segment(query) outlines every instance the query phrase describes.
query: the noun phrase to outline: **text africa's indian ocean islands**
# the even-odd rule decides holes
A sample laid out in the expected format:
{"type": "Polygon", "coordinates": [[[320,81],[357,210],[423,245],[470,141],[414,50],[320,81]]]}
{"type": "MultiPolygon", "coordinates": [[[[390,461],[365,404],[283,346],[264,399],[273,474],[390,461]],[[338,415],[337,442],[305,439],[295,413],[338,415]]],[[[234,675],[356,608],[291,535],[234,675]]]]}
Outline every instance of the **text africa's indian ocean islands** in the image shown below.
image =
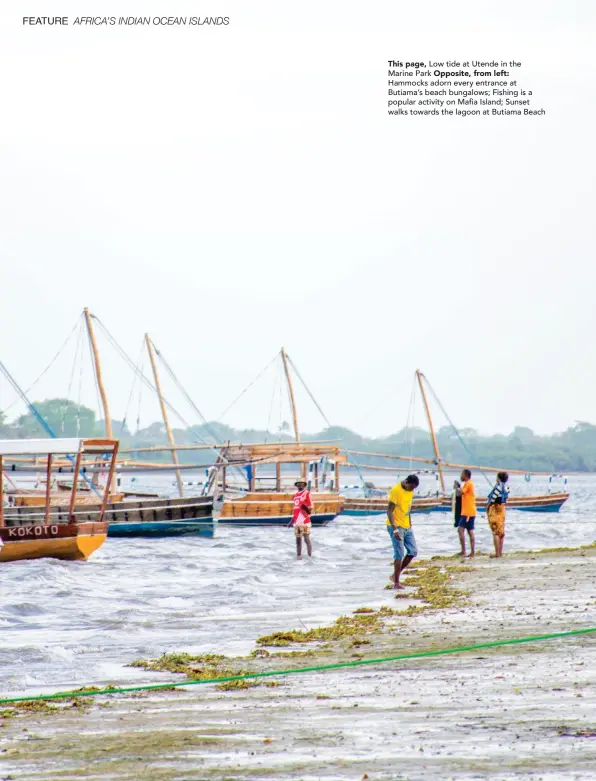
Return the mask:
{"type": "Polygon", "coordinates": [[[35,17],[30,16],[22,18],[22,24],[29,26],[45,25],[52,26],[69,26],[114,26],[118,25],[133,26],[214,26],[229,25],[229,17],[183,17],[167,16],[147,17],[120,17],[94,16],[76,17],[71,23],[68,17],[49,17],[45,16],[35,17]]]}

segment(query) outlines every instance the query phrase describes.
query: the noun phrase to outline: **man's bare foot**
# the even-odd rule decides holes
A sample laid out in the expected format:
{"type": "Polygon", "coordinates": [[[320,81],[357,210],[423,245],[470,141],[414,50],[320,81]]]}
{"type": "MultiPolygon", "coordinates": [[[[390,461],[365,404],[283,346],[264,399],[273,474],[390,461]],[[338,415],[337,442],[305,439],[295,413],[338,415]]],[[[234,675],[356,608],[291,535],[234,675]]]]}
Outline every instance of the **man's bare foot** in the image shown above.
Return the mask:
{"type": "Polygon", "coordinates": [[[402,585],[398,583],[396,584],[394,584],[393,589],[396,590],[405,590],[405,587],[402,585]]]}
{"type": "Polygon", "coordinates": [[[468,557],[467,555],[467,558],[471,559],[475,558],[475,553],[470,553],[468,557]]]}
{"type": "Polygon", "coordinates": [[[500,557],[496,554],[490,554],[490,556],[488,556],[492,559],[493,558],[497,558],[500,557]]]}
{"type": "Polygon", "coordinates": [[[302,560],[302,555],[298,555],[297,558],[297,560],[302,560]]]}
{"type": "Polygon", "coordinates": [[[389,576],[389,580],[393,583],[395,583],[395,576],[396,575],[392,574],[389,576]]]}
{"type": "Polygon", "coordinates": [[[465,549],[464,551],[460,551],[457,555],[461,557],[466,557],[466,554],[465,549]]]}

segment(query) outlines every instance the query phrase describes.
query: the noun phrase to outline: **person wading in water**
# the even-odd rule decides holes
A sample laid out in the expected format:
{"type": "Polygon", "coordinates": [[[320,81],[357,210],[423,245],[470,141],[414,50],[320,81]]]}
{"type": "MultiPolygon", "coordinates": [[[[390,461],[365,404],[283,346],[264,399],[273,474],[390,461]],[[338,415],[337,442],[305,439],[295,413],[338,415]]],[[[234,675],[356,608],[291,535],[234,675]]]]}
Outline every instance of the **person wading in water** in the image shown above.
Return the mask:
{"type": "Polygon", "coordinates": [[[389,494],[389,500],[387,514],[387,530],[392,541],[394,556],[394,572],[390,579],[394,583],[393,588],[401,590],[405,587],[400,584],[400,574],[411,562],[417,556],[417,549],[410,516],[414,490],[419,486],[419,478],[415,475],[409,475],[406,479],[392,488],[389,494]]]}
{"type": "Polygon", "coordinates": [[[306,481],[299,479],[295,484],[297,491],[293,498],[293,505],[294,503],[292,522],[295,531],[297,558],[302,559],[302,540],[304,537],[309,557],[312,556],[312,545],[310,537],[311,527],[312,501],[310,493],[308,490],[306,481]]]}

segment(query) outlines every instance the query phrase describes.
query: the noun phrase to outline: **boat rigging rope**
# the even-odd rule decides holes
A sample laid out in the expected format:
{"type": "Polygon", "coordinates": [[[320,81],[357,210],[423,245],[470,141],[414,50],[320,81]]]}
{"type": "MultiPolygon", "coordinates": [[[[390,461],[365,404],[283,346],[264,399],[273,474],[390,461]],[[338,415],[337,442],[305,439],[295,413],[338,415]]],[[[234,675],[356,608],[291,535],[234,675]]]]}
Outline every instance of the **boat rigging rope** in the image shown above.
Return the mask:
{"type": "Polygon", "coordinates": [[[240,399],[264,374],[276,360],[278,357],[279,353],[276,353],[273,358],[241,392],[232,402],[220,415],[217,419],[218,422],[221,422],[223,418],[229,411],[240,399]]]}
{"type": "Polygon", "coordinates": [[[56,438],[55,434],[32,402],[31,403],[23,390],[20,387],[1,360],[0,361],[0,369],[19,396],[21,400],[25,403],[35,418],[47,434],[52,438],[56,438]]]}
{"type": "MultiPolygon", "coordinates": [[[[425,375],[422,375],[433,397],[452,428],[462,446],[470,458],[476,461],[476,456],[471,452],[462,438],[457,428],[447,413],[425,375]]],[[[479,468],[481,472],[488,484],[492,487],[492,483],[487,476],[484,470],[480,466],[479,468]]]]}
{"type": "MultiPolygon", "coordinates": [[[[95,315],[91,314],[91,316],[98,324],[114,348],[131,369],[139,376],[141,382],[159,397],[157,389],[148,379],[143,373],[139,371],[130,357],[118,343],[100,319],[95,315]]],[[[180,420],[187,430],[187,434],[195,441],[205,445],[218,456],[219,461],[218,465],[225,465],[229,464],[228,460],[213,443],[209,443],[198,434],[192,430],[189,424],[178,411],[162,394],[162,398],[164,403],[176,417],[180,420]]],[[[203,417],[182,387],[180,388],[196,411],[203,417]]],[[[237,468],[232,464],[230,464],[233,469],[237,468]]],[[[216,442],[216,437],[210,432],[216,442]]],[[[158,353],[163,361],[163,356],[158,353]]],[[[167,369],[168,367],[164,360],[167,369]]]]}
{"type": "Polygon", "coordinates": [[[312,393],[308,387],[305,382],[293,361],[289,354],[288,355],[286,351],[286,356],[289,362],[300,381],[319,412],[323,418],[328,427],[331,428],[331,425],[328,419],[312,393]]]}
{"type": "Polygon", "coordinates": [[[210,428],[207,419],[206,419],[175,374],[163,355],[157,347],[151,340],[156,353],[162,362],[168,373],[186,400],[202,421],[208,433],[213,439],[216,444],[218,440],[217,436],[210,428]]]}
{"type": "MultiPolygon", "coordinates": [[[[361,482],[363,490],[365,497],[369,497],[369,490],[367,486],[359,464],[355,457],[353,455],[353,464],[356,469],[361,482]]],[[[338,494],[340,489],[338,485],[337,488],[338,494]]]]}
{"type": "MultiPolygon", "coordinates": [[[[83,350],[82,338],[81,340],[80,346],[81,348],[80,360],[79,381],[78,402],[76,424],[76,432],[77,438],[80,434],[80,425],[82,401],[83,381],[84,373],[83,350]]],[[[84,319],[82,315],[81,320],[81,333],[86,329],[84,319]]],[[[99,400],[96,394],[96,400],[98,403],[98,412],[101,408],[99,405],[99,400]]],[[[95,431],[89,433],[89,435],[94,435],[95,431]]]]}
{"type": "MultiPolygon", "coordinates": [[[[138,373],[142,374],[142,358],[144,354],[144,350],[145,344],[143,339],[136,365],[136,370],[133,375],[133,379],[124,415],[121,423],[120,436],[121,438],[123,436],[127,422],[128,415],[132,401],[138,377],[138,373]]],[[[140,418],[141,396],[142,387],[140,385],[139,392],[137,418],[137,430],[138,432],[140,418]]]]}
{"type": "MultiPolygon", "coordinates": [[[[64,350],[80,323],[80,319],[77,317],[77,321],[64,342],[56,354],[38,377],[24,392],[24,394],[28,394],[38,383],[45,375],[53,365],[64,350]]],[[[4,414],[22,399],[20,389],[17,393],[17,397],[7,406],[3,409],[4,414]]]]}
{"type": "Polygon", "coordinates": [[[357,421],[356,426],[354,430],[362,430],[365,423],[368,423],[372,415],[378,414],[380,410],[384,409],[386,403],[389,399],[393,400],[398,394],[407,387],[410,381],[408,380],[391,388],[391,389],[379,402],[369,405],[367,413],[357,421]]]}
{"type": "Polygon", "coordinates": [[[339,669],[352,668],[369,665],[377,665],[392,662],[413,660],[515,645],[585,635],[596,632],[596,627],[589,627],[570,631],[487,642],[478,644],[385,657],[359,660],[307,667],[250,673],[207,679],[176,681],[167,683],[122,687],[108,687],[101,689],[90,689],[41,695],[0,698],[1,705],[23,702],[46,701],[53,700],[147,691],[153,691],[198,685],[215,684],[308,673],[316,673],[339,669]]]}
{"type": "MultiPolygon", "coordinates": [[[[138,404],[137,408],[136,427],[137,434],[141,429],[141,413],[143,393],[143,383],[139,382],[138,404]]],[[[141,348],[142,350],[142,358],[140,358],[140,365],[139,369],[141,377],[144,377],[144,343],[141,348]]]]}
{"type": "Polygon", "coordinates": [[[271,433],[270,428],[274,405],[277,387],[277,384],[279,380],[279,369],[280,371],[279,363],[276,363],[277,371],[274,377],[273,389],[272,391],[267,422],[266,427],[266,431],[264,440],[266,444],[268,441],[268,435],[271,433]]]}
{"type": "MultiPolygon", "coordinates": [[[[139,372],[136,366],[131,358],[117,342],[102,322],[97,316],[92,314],[91,317],[96,321],[114,348],[131,369],[137,374],[144,385],[157,395],[157,389],[148,379],[145,375],[139,372]]],[[[184,426],[190,429],[190,425],[165,397],[163,397],[164,402],[171,412],[178,417],[184,426]]],[[[213,447],[212,443],[209,443],[198,434],[188,431],[189,435],[215,452],[217,452],[217,448],[213,447]]]]}
{"type": "MultiPolygon", "coordinates": [[[[218,438],[217,434],[212,430],[205,417],[198,408],[194,401],[190,396],[171,368],[163,355],[152,340],[152,343],[156,353],[162,362],[168,373],[184,397],[203,422],[204,427],[212,438],[214,443],[217,444],[218,438]]],[[[224,450],[218,450],[218,460],[224,464],[230,463],[224,454],[224,450]]],[[[242,470],[230,465],[237,473],[241,474],[242,470]]],[[[197,434],[196,436],[206,444],[210,444],[204,440],[197,434]]],[[[188,429],[191,428],[186,424],[188,429]]]]}
{"type": "Polygon", "coordinates": [[[413,467],[413,460],[414,434],[415,413],[416,391],[416,376],[414,375],[409,407],[408,414],[408,420],[406,426],[409,426],[410,440],[410,463],[409,465],[410,471],[413,467]]]}
{"type": "Polygon", "coordinates": [[[283,394],[283,386],[284,384],[281,380],[282,367],[281,366],[281,362],[277,364],[278,366],[278,375],[280,378],[277,402],[278,414],[278,440],[281,444],[283,435],[285,434],[286,428],[284,428],[284,423],[283,406],[284,395],[283,394]]]}
{"type": "Polygon", "coordinates": [[[65,429],[65,422],[67,410],[77,365],[77,361],[81,347],[83,322],[82,323],[82,317],[79,321],[79,331],[77,338],[70,377],[67,390],[67,394],[61,409],[61,432],[64,437],[65,429]]]}
{"type": "MultiPolygon", "coordinates": [[[[26,394],[20,387],[1,360],[0,361],[0,369],[21,399],[27,406],[45,431],[50,437],[55,439],[56,435],[49,425],[35,406],[28,398],[26,394]]],[[[95,486],[87,477],[82,470],[80,474],[85,481],[98,496],[100,495],[95,486]]],[[[74,467],[75,461],[69,453],[66,457],[74,467]]],[[[74,480],[78,479],[78,476],[74,475],[74,480]]]]}

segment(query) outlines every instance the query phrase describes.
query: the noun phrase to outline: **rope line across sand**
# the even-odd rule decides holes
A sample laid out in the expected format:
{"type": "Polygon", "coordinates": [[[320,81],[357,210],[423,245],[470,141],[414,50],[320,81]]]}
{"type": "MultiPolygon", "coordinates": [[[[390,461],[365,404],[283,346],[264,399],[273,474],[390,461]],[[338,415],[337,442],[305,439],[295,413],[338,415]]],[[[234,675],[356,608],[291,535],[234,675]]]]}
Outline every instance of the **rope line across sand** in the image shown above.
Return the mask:
{"type": "Polygon", "coordinates": [[[0,705],[23,702],[44,701],[77,697],[95,696],[160,690],[204,684],[215,684],[303,673],[316,672],[401,661],[411,660],[520,644],[577,636],[596,632],[596,626],[564,632],[522,637],[473,645],[372,659],[363,659],[354,661],[274,671],[267,671],[209,679],[177,681],[160,684],[149,684],[137,686],[108,688],[93,690],[83,690],[24,697],[0,698],[0,705]]]}

